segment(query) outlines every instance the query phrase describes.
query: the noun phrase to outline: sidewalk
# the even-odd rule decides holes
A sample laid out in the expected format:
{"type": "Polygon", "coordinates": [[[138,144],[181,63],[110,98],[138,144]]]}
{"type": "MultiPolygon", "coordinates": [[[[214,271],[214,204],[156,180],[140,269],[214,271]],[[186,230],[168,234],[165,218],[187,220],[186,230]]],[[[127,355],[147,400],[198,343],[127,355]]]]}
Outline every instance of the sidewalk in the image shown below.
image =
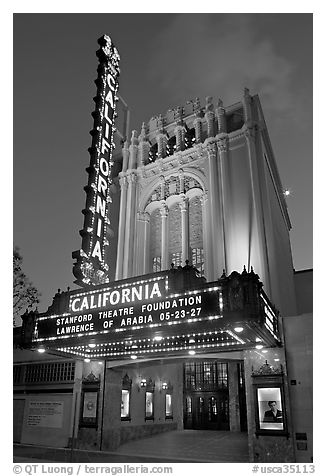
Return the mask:
{"type": "Polygon", "coordinates": [[[169,432],[138,440],[130,441],[122,445],[115,452],[89,451],[76,449],[72,451],[66,448],[54,448],[30,445],[14,444],[14,462],[32,461],[37,462],[87,462],[98,463],[112,462],[116,463],[143,462],[153,463],[157,462],[186,463],[212,463],[225,462],[232,463],[249,462],[248,451],[248,439],[246,433],[237,433],[218,431],[185,430],[169,432]]]}

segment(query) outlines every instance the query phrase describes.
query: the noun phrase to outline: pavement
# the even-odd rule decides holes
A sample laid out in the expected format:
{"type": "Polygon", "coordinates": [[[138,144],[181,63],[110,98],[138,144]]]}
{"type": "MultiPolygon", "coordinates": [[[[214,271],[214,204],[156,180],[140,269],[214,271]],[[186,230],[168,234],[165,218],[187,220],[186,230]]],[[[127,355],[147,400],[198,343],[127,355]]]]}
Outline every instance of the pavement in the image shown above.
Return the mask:
{"type": "Polygon", "coordinates": [[[58,448],[30,445],[14,444],[13,453],[13,463],[30,462],[59,462],[66,463],[79,462],[99,464],[104,463],[156,463],[160,462],[181,463],[238,463],[249,462],[248,449],[248,437],[246,433],[223,431],[184,430],[169,432],[137,440],[130,441],[122,445],[115,452],[91,451],[76,449],[58,448]]]}

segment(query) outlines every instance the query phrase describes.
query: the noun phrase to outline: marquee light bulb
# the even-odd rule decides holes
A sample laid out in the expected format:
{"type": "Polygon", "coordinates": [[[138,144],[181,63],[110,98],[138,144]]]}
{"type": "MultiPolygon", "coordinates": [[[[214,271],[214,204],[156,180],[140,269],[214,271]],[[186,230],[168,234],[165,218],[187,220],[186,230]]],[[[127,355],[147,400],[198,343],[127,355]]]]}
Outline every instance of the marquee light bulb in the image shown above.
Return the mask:
{"type": "Polygon", "coordinates": [[[244,330],[243,327],[235,327],[234,330],[236,332],[242,332],[244,330]]]}

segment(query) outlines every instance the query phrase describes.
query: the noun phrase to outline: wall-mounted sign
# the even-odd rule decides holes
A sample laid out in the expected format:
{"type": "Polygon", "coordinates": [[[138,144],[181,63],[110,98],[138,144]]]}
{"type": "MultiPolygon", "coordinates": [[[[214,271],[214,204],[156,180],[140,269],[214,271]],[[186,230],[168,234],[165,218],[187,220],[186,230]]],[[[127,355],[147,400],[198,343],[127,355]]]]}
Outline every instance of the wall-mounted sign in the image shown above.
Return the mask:
{"type": "Polygon", "coordinates": [[[63,424],[63,417],[64,401],[30,401],[29,403],[27,419],[27,426],[32,427],[60,428],[62,428],[63,424]]]}
{"type": "Polygon", "coordinates": [[[92,132],[92,145],[89,150],[90,154],[90,164],[87,170],[89,176],[88,183],[85,188],[86,194],[86,206],[83,211],[84,217],[84,226],[80,233],[82,237],[82,246],[80,250],[73,252],[72,257],[77,260],[73,268],[74,275],[77,279],[76,283],[82,286],[99,284],[108,282],[108,271],[107,258],[109,243],[108,239],[109,207],[112,201],[110,195],[112,159],[114,144],[113,140],[116,103],[117,99],[119,68],[120,57],[109,36],[105,35],[98,40],[100,48],[97,52],[99,62],[97,84],[96,108],[93,114],[94,120],[94,126],[92,132]]]}

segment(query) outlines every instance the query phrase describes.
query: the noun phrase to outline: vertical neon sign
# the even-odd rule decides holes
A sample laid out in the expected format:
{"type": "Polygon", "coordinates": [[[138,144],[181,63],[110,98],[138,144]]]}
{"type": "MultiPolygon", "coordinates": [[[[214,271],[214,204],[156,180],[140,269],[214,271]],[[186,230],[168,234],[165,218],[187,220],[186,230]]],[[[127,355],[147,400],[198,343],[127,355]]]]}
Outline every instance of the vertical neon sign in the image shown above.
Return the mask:
{"type": "Polygon", "coordinates": [[[77,260],[73,267],[73,273],[76,278],[76,283],[82,286],[95,285],[109,282],[107,258],[109,243],[107,236],[107,228],[110,222],[109,217],[109,210],[112,200],[110,194],[110,186],[112,182],[111,171],[113,163],[112,154],[114,147],[113,135],[115,130],[114,125],[116,114],[116,106],[118,86],[118,77],[120,73],[119,65],[120,57],[109,36],[105,35],[98,40],[100,48],[96,53],[99,61],[98,76],[95,82],[97,86],[97,94],[95,98],[96,107],[93,113],[94,123],[91,133],[92,137],[92,144],[89,149],[90,157],[90,165],[86,170],[89,174],[87,187],[83,187],[86,193],[86,205],[83,211],[84,217],[84,225],[80,233],[82,240],[81,249],[72,253],[72,257],[77,260]]]}

